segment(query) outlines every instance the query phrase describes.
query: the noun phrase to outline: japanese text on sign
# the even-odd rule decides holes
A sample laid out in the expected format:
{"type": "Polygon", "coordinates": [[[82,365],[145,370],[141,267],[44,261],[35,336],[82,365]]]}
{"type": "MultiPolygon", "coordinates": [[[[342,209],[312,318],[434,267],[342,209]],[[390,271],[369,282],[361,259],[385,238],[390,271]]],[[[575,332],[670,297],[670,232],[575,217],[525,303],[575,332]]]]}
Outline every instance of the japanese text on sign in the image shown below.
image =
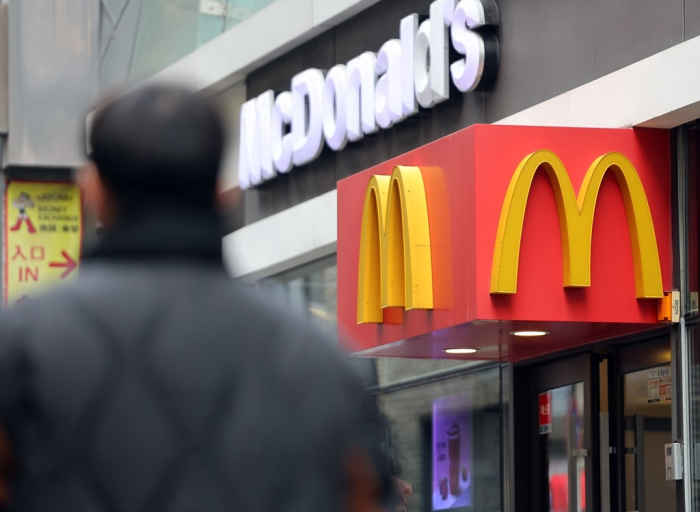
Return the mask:
{"type": "Polygon", "coordinates": [[[82,205],[79,188],[72,183],[59,183],[12,181],[7,184],[5,196],[5,272],[6,278],[5,305],[10,306],[30,298],[53,284],[72,280],[76,277],[81,254],[83,222],[82,215],[82,205]]]}
{"type": "Polygon", "coordinates": [[[539,434],[548,434],[552,432],[552,418],[551,409],[552,401],[550,392],[548,392],[539,394],[539,434]]]}
{"type": "Polygon", "coordinates": [[[672,400],[672,386],[671,367],[665,367],[663,368],[657,368],[648,371],[647,387],[648,393],[648,403],[668,401],[672,400]]]}

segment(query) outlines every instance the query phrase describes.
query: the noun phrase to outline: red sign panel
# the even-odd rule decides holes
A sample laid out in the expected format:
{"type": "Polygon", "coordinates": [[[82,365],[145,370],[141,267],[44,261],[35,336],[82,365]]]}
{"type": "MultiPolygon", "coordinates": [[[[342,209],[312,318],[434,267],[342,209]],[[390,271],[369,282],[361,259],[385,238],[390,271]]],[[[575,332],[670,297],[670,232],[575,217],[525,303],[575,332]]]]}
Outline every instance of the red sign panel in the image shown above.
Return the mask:
{"type": "Polygon", "coordinates": [[[340,334],[353,342],[352,350],[366,354],[406,357],[452,357],[443,351],[452,348],[476,348],[474,358],[520,360],[569,347],[657,327],[657,296],[671,289],[671,165],[669,132],[657,130],[557,128],[475,125],[338,182],[338,310],[340,334]],[[541,330],[551,334],[537,338],[517,338],[510,333],[523,330],[541,330]]]}

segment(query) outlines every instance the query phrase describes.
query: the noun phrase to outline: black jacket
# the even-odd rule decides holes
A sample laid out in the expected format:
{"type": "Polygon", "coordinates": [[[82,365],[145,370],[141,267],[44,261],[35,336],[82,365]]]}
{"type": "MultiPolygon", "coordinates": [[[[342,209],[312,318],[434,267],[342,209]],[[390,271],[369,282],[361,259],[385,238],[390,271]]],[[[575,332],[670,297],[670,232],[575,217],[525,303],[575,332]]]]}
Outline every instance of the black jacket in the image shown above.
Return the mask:
{"type": "Polygon", "coordinates": [[[215,214],[166,212],[134,219],[107,236],[93,258],[86,260],[77,283],[15,307],[0,318],[0,421],[8,430],[16,463],[12,484],[12,510],[64,512],[252,511],[326,512],[341,509],[344,488],[342,461],[348,447],[362,440],[363,393],[355,375],[332,344],[294,318],[272,308],[232,283],[221,263],[221,235],[215,214]]]}

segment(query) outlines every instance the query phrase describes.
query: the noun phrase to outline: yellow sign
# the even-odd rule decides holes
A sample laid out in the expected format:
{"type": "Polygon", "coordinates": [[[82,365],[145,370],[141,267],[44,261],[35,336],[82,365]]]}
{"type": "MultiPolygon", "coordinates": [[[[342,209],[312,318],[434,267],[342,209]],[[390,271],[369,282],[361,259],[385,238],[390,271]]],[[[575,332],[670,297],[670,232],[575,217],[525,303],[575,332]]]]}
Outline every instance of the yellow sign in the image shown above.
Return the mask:
{"type": "Polygon", "coordinates": [[[358,280],[358,298],[357,323],[381,323],[383,319],[382,307],[402,307],[406,309],[433,309],[432,260],[427,203],[423,180],[419,167],[396,166],[390,176],[373,175],[369,182],[364,203],[361,232],[358,280]]]}
{"type": "Polygon", "coordinates": [[[10,306],[44,291],[52,284],[73,280],[77,277],[82,247],[82,205],[79,188],[72,183],[59,183],[12,181],[7,184],[5,199],[5,274],[6,278],[5,305],[10,306]]]}
{"type": "Polygon", "coordinates": [[[519,255],[525,211],[534,174],[540,168],[546,172],[553,189],[557,206],[562,244],[564,281],[564,287],[590,287],[591,243],[594,214],[597,200],[603,177],[608,171],[612,171],[618,182],[625,204],[632,248],[636,285],[637,298],[663,298],[663,288],[657,243],[650,209],[642,182],[632,163],[623,155],[616,152],[608,153],[596,159],[588,169],[577,198],[568,174],[563,164],[556,154],[548,150],[541,150],[527,156],[519,165],[512,178],[505,198],[499,223],[493,259],[490,293],[512,294],[516,293],[519,255]]]}

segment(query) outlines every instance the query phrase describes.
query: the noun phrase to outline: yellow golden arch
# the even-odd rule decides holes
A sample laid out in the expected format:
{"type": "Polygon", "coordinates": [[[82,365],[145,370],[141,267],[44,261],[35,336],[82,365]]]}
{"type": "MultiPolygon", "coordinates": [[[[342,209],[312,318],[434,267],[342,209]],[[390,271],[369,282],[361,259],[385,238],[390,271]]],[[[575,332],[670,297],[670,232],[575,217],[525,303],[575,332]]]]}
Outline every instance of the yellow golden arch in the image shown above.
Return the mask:
{"type": "Polygon", "coordinates": [[[562,246],[564,287],[590,287],[591,241],[595,207],[603,178],[608,171],[612,171],[621,190],[626,210],[634,263],[637,298],[661,298],[664,293],[656,237],[650,209],[642,182],[633,164],[622,153],[612,152],[598,157],[588,169],[577,198],[565,167],[556,154],[548,150],[540,150],[529,155],[520,163],[512,178],[504,201],[499,223],[493,259],[490,292],[500,294],[516,293],[519,255],[525,211],[532,181],[537,170],[542,169],[546,172],[554,192],[558,213],[562,246]]]}
{"type": "Polygon", "coordinates": [[[418,167],[396,166],[390,176],[373,175],[370,180],[365,194],[361,231],[358,284],[357,323],[383,323],[383,307],[402,307],[406,309],[433,309],[432,261],[427,201],[421,172],[418,167]]]}

